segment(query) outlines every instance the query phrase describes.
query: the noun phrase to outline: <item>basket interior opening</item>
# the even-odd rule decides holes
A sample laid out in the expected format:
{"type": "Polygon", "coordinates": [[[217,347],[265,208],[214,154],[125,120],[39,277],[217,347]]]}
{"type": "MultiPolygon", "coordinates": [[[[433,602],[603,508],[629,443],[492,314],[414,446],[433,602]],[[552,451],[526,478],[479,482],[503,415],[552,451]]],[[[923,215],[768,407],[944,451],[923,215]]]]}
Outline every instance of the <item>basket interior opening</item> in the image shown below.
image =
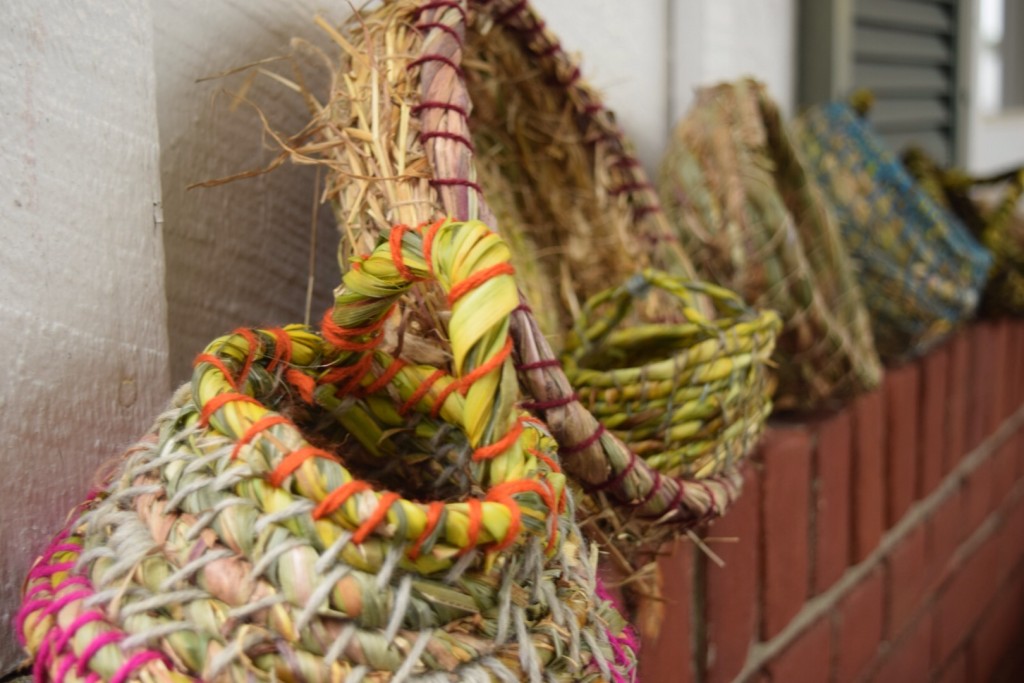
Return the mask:
{"type": "MultiPolygon", "coordinates": [[[[440,433],[422,423],[426,418],[412,413],[402,425],[384,428],[384,436],[377,442],[385,455],[374,454],[350,431],[341,424],[338,417],[341,411],[372,407],[371,399],[356,404],[344,402],[332,411],[319,406],[310,406],[296,402],[287,406],[279,406],[300,429],[305,439],[312,445],[339,456],[343,464],[356,478],[369,482],[377,489],[395,492],[407,499],[423,502],[461,500],[475,492],[470,475],[471,451],[463,434],[453,426],[442,427],[440,433]],[[424,436],[433,433],[435,438],[424,436]]],[[[383,403],[392,403],[391,398],[379,397],[383,403]]]]}
{"type": "Polygon", "coordinates": [[[521,283],[546,334],[565,330],[585,298],[625,278],[633,267],[621,248],[615,212],[611,211],[598,169],[602,168],[596,145],[588,136],[586,117],[578,114],[566,89],[545,68],[551,61],[528,55],[517,35],[498,27],[488,32],[468,31],[464,70],[474,110],[470,122],[474,142],[477,173],[503,235],[510,241],[521,283]]]}

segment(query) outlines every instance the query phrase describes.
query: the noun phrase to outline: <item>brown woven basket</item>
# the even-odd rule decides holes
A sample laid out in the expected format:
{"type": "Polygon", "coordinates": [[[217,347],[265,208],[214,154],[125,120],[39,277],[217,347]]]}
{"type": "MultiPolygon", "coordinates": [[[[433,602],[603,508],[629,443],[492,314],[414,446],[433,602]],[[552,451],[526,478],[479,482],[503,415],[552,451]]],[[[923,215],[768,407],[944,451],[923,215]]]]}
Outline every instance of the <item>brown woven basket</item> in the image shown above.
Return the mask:
{"type": "Polygon", "coordinates": [[[785,322],[775,355],[780,384],[775,397],[776,409],[818,409],[877,386],[882,372],[870,328],[870,321],[839,233],[839,228],[814,179],[805,171],[782,124],[779,111],[761,83],[748,79],[700,90],[693,108],[676,128],[661,167],[660,190],[666,210],[703,277],[734,290],[758,306],[777,310],[785,322]]]}
{"type": "MultiPolygon", "coordinates": [[[[395,0],[358,16],[342,32],[324,25],[345,54],[336,71],[331,95],[301,139],[293,140],[292,158],[330,168],[326,198],[334,201],[343,236],[340,257],[344,266],[395,225],[418,226],[445,216],[483,220],[515,244],[529,245],[516,264],[526,294],[511,323],[520,378],[532,400],[528,406],[546,421],[562,448],[566,470],[590,494],[590,510],[607,518],[602,532],[621,545],[657,541],[723,512],[739,492],[735,461],[697,481],[665,476],[645,463],[580,404],[544,332],[554,333],[557,346],[586,298],[622,281],[645,265],[692,277],[692,266],[660,210],[657,197],[616,124],[595,93],[581,81],[580,71],[525,1],[395,0]]],[[[402,345],[402,353],[415,359],[434,354],[430,322],[409,307],[400,330],[390,332],[402,345]]],[[[656,294],[642,301],[648,319],[655,318],[662,303],[656,294]]],[[[431,309],[430,293],[423,291],[421,304],[431,309]]]]}

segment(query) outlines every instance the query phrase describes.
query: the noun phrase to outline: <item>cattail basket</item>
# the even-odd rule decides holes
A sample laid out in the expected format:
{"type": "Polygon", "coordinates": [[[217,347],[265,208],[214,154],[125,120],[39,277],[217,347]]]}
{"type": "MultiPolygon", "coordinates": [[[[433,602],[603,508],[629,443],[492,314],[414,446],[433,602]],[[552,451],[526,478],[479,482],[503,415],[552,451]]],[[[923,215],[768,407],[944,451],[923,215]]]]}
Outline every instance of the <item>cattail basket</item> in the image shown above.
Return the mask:
{"type": "Polygon", "coordinates": [[[775,311],[754,312],[732,291],[647,269],[626,283],[590,299],[577,319],[576,329],[563,356],[567,374],[586,408],[651,466],[667,476],[698,480],[733,466],[756,445],[772,407],[772,377],[761,370],[770,359],[781,323],[775,311]],[[625,326],[635,305],[653,289],[669,294],[681,313],[679,322],[668,324],[636,320],[625,326]],[[714,302],[715,319],[705,318],[696,302],[702,296],[714,302]]]}
{"type": "Polygon", "coordinates": [[[882,370],[870,328],[870,320],[839,232],[838,224],[814,177],[804,168],[782,123],[778,108],[761,83],[747,79],[699,90],[692,108],[676,127],[662,163],[659,185],[663,206],[703,278],[732,289],[757,306],[776,310],[784,321],[775,359],[778,369],[777,409],[817,410],[878,386],[882,370]]]}
{"type": "Polygon", "coordinates": [[[1024,190],[1024,169],[1017,169],[985,177],[976,177],[956,168],[943,168],[919,148],[913,147],[904,152],[903,159],[908,169],[922,187],[936,202],[955,213],[971,231],[992,253],[993,263],[981,303],[981,311],[987,315],[1024,315],[1024,216],[1017,210],[1024,190]]]}
{"type": "MultiPolygon", "coordinates": [[[[316,105],[310,127],[290,140],[287,153],[294,161],[323,165],[328,179],[324,196],[334,204],[342,237],[339,257],[344,265],[366,251],[393,226],[422,226],[442,217],[483,221],[509,240],[522,299],[512,315],[513,357],[528,400],[522,406],[543,419],[558,442],[568,476],[588,494],[579,501],[586,528],[604,541],[625,568],[635,563],[635,544],[657,542],[723,512],[740,490],[735,449],[712,467],[682,466],[672,477],[636,455],[628,443],[585,408],[557,356],[589,300],[647,267],[692,279],[693,267],[660,209],[657,195],[598,95],[583,82],[579,69],[526,1],[391,0],[360,14],[341,30],[321,23],[342,50],[328,101],[316,105]]],[[[416,306],[406,306],[396,322],[403,357],[431,357],[436,331],[416,306]]],[[[733,439],[730,429],[752,434],[758,413],[718,412],[704,429],[710,438],[733,439]]],[[[635,308],[648,323],[676,307],[670,294],[655,288],[635,301],[635,308]]],[[[745,372],[729,376],[763,390],[768,385],[762,351],[769,343],[765,335],[745,372]]],[[[703,294],[694,303],[711,320],[716,308],[703,294]]],[[[418,306],[427,311],[437,307],[428,292],[421,295],[418,306]]],[[[728,343],[719,345],[725,363],[728,343]]],[[[711,395],[708,407],[723,402],[711,395]]]]}
{"type": "Polygon", "coordinates": [[[304,326],[239,330],[213,342],[196,360],[194,374],[145,438],[127,452],[31,570],[16,627],[33,657],[36,680],[129,681],[603,681],[619,683],[635,680],[635,641],[596,581],[596,553],[575,524],[573,498],[558,460],[557,444],[543,423],[517,407],[519,390],[509,348],[510,313],[520,304],[516,285],[505,269],[510,253],[501,239],[481,223],[440,222],[423,231],[393,231],[347,272],[337,294],[333,320],[318,334],[304,326]],[[434,283],[451,302],[441,328],[451,339],[449,364],[442,368],[399,360],[383,350],[385,323],[416,283],[434,283]]]}
{"type": "Polygon", "coordinates": [[[843,238],[854,264],[871,318],[876,343],[880,356],[888,362],[921,355],[974,313],[991,264],[991,256],[954,216],[934,203],[918,185],[869,124],[844,103],[837,102],[811,108],[797,119],[793,128],[794,138],[839,218],[843,238]]]}

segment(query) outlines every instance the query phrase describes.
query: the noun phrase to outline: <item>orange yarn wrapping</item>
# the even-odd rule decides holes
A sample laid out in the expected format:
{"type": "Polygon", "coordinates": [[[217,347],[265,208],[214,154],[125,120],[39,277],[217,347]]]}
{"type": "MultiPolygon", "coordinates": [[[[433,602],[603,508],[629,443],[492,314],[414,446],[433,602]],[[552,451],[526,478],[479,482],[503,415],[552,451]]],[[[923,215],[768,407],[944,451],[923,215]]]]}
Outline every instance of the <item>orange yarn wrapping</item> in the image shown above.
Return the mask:
{"type": "Polygon", "coordinates": [[[303,401],[311,405],[314,401],[314,392],[316,384],[313,378],[307,374],[297,369],[290,369],[285,372],[285,377],[290,384],[295,387],[303,401]]]}
{"type": "Polygon", "coordinates": [[[379,500],[377,506],[371,515],[361,524],[352,537],[353,542],[358,544],[362,543],[365,539],[379,524],[385,520],[388,511],[393,503],[402,498],[398,493],[388,492],[382,495],[379,500]]]}
{"type": "MultiPolygon", "coordinates": [[[[486,500],[500,503],[508,508],[512,517],[512,522],[504,538],[493,546],[493,550],[501,550],[506,548],[513,542],[521,527],[521,510],[513,497],[515,494],[532,492],[538,495],[549,509],[553,511],[557,505],[554,492],[548,483],[543,484],[537,481],[520,479],[499,484],[492,488],[486,496],[486,500]]],[[[553,525],[549,531],[548,550],[553,546],[558,529],[553,525]]]]}
{"type": "Polygon", "coordinates": [[[491,358],[464,376],[459,381],[461,393],[465,394],[473,383],[482,377],[499,368],[510,355],[513,349],[513,344],[511,336],[508,336],[502,348],[491,358]]]}
{"type": "Polygon", "coordinates": [[[232,334],[241,335],[248,345],[249,350],[242,368],[237,380],[239,387],[243,386],[248,376],[254,361],[255,355],[259,352],[261,345],[255,333],[250,328],[238,328],[232,334]]]}
{"type": "Polygon", "coordinates": [[[561,465],[538,449],[534,448],[530,448],[526,451],[546,464],[552,472],[561,473],[561,465]]]}
{"type": "Polygon", "coordinates": [[[238,440],[233,448],[230,457],[233,460],[239,456],[241,449],[251,442],[255,437],[265,430],[272,426],[279,424],[290,424],[290,420],[281,415],[270,414],[261,418],[251,425],[238,440]]]}
{"type": "Polygon", "coordinates": [[[283,328],[278,327],[267,330],[275,339],[273,358],[267,366],[267,370],[273,372],[278,365],[282,363],[286,364],[290,362],[293,352],[293,346],[291,338],[283,328]]]}
{"type": "Polygon", "coordinates": [[[373,358],[372,354],[365,354],[355,364],[332,369],[323,374],[319,380],[319,384],[333,384],[338,383],[342,380],[347,380],[337,388],[340,393],[352,393],[362,382],[372,366],[373,358]]]}
{"type": "Polygon", "coordinates": [[[488,280],[501,275],[514,275],[515,271],[513,266],[508,263],[500,263],[476,272],[465,279],[452,286],[448,294],[448,301],[450,305],[455,303],[459,299],[488,280]]]}
{"type": "Polygon", "coordinates": [[[458,390],[463,396],[467,393],[471,385],[480,378],[499,367],[511,353],[513,348],[511,336],[509,337],[501,350],[492,357],[469,373],[461,378],[452,382],[442,389],[437,400],[431,410],[431,415],[436,418],[439,414],[444,402],[452,392],[458,390]]]}
{"type": "Polygon", "coordinates": [[[466,546],[459,551],[457,555],[463,555],[473,550],[477,546],[480,531],[482,527],[482,504],[478,499],[470,498],[466,501],[468,509],[468,519],[467,542],[466,546]]]}
{"type": "Polygon", "coordinates": [[[312,515],[313,519],[319,519],[332,513],[344,504],[351,496],[364,491],[371,490],[371,486],[368,482],[359,480],[354,480],[344,484],[328,494],[313,510],[312,515]]]}
{"type": "Polygon", "coordinates": [[[447,374],[442,370],[438,369],[425,379],[423,382],[403,404],[399,409],[399,414],[404,416],[410,410],[430,391],[432,387],[439,379],[447,374]]]}
{"type": "Polygon", "coordinates": [[[199,424],[203,427],[207,426],[213,414],[227,404],[233,402],[241,402],[253,404],[258,406],[262,405],[259,401],[251,396],[234,392],[227,392],[215,396],[205,403],[201,412],[199,424]]]}
{"type": "Polygon", "coordinates": [[[507,450],[515,443],[522,434],[524,430],[524,426],[522,420],[517,420],[512,428],[500,439],[491,444],[480,447],[474,450],[472,457],[473,461],[479,461],[493,459],[507,450]]]}
{"type": "Polygon", "coordinates": [[[430,225],[423,235],[424,243],[423,247],[424,259],[430,273],[434,274],[432,259],[433,242],[439,229],[444,225],[447,219],[442,218],[430,225]]]}
{"type": "Polygon", "coordinates": [[[395,358],[383,373],[364,389],[363,393],[367,395],[374,394],[380,391],[390,384],[399,371],[408,365],[404,360],[395,358]]]}
{"type": "Polygon", "coordinates": [[[422,278],[416,277],[404,262],[402,254],[402,240],[404,233],[410,230],[409,226],[402,224],[394,225],[389,236],[389,243],[392,259],[400,275],[407,281],[411,283],[422,280],[422,278]]]}
{"type": "Polygon", "coordinates": [[[201,353],[193,360],[193,368],[203,363],[210,364],[222,373],[231,386],[237,390],[240,388],[237,380],[227,367],[222,359],[209,353],[201,353]]]}
{"type": "Polygon", "coordinates": [[[414,560],[419,557],[422,546],[434,531],[440,521],[445,508],[444,502],[434,501],[429,504],[427,512],[426,523],[423,531],[413,544],[408,553],[409,557],[414,560]]]}
{"type": "Polygon", "coordinates": [[[305,446],[289,453],[268,476],[268,482],[273,486],[279,488],[285,479],[292,474],[305,462],[311,458],[318,457],[337,462],[341,462],[336,456],[326,451],[310,446],[305,446]]]}

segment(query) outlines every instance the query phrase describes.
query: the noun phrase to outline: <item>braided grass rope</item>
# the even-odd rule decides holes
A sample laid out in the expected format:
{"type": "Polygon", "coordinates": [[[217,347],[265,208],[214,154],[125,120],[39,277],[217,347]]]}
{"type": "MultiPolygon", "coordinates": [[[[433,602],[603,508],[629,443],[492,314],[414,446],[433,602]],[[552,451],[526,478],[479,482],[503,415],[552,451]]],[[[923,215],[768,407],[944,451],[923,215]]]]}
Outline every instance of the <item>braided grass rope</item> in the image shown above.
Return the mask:
{"type": "Polygon", "coordinates": [[[860,120],[848,106],[839,102],[810,109],[794,123],[794,137],[836,211],[845,243],[853,261],[871,318],[879,355],[888,362],[922,354],[975,312],[992,258],[958,220],[926,196],[866,122],[860,120]]]}
{"type": "Polygon", "coordinates": [[[957,168],[942,168],[920,148],[905,149],[903,158],[908,170],[936,203],[954,212],[992,254],[993,262],[981,304],[981,310],[988,315],[1024,315],[1024,217],[1017,210],[1024,188],[1024,169],[1017,169],[987,177],[974,177],[957,168]],[[994,202],[973,195],[983,188],[988,192],[990,187],[1003,194],[994,202]]]}
{"type": "Polygon", "coordinates": [[[508,306],[480,307],[475,293],[519,305],[504,243],[483,225],[447,222],[419,232],[398,229],[344,278],[333,314],[351,324],[328,326],[326,340],[301,325],[271,330],[241,330],[215,341],[196,359],[195,374],[146,438],[127,454],[109,484],[85,506],[32,571],[18,622],[40,677],[127,680],[492,681],[630,681],[634,677],[635,647],[620,616],[598,594],[594,556],[573,522],[574,506],[558,463],[555,443],[543,424],[518,410],[515,373],[508,355],[508,306]],[[420,280],[437,281],[451,303],[452,372],[400,362],[380,347],[395,300],[420,280]],[[354,412],[337,409],[347,402],[404,419],[365,451],[346,439],[337,419],[354,412]],[[416,471],[454,464],[467,476],[448,480],[444,498],[429,498],[416,471]],[[388,453],[411,443],[420,448],[388,453]]]}
{"type": "Polygon", "coordinates": [[[747,79],[699,90],[691,111],[678,123],[662,163],[659,184],[662,200],[685,246],[705,278],[732,289],[757,306],[777,310],[785,323],[776,354],[780,384],[774,399],[776,408],[814,410],[878,386],[882,367],[874,347],[869,318],[839,234],[839,228],[814,179],[804,169],[783,126],[779,111],[761,83],[747,79]]]}
{"type": "MultiPolygon", "coordinates": [[[[551,315],[552,295],[533,298],[542,318],[567,331],[581,301],[645,262],[682,276],[693,270],[660,210],[657,198],[616,125],[595,94],[581,83],[579,70],[525,1],[390,0],[357,17],[342,31],[321,23],[345,54],[335,72],[330,101],[316,106],[314,121],[285,151],[295,162],[325,165],[329,177],[324,197],[334,202],[343,236],[339,254],[344,268],[375,247],[394,225],[423,226],[449,215],[458,220],[479,220],[513,237],[509,242],[552,249],[552,260],[538,267],[548,278],[556,267],[557,315],[551,315]],[[506,86],[518,78],[549,89],[535,99],[547,103],[537,115],[546,120],[559,117],[572,144],[562,147],[551,131],[526,162],[526,152],[501,150],[503,144],[525,144],[530,137],[500,131],[503,95],[487,89],[506,86]],[[497,188],[525,193],[499,197],[497,218],[488,201],[493,189],[483,185],[498,174],[509,181],[497,188]],[[474,105],[498,118],[484,129],[477,127],[474,105]],[[585,183],[583,187],[569,187],[552,168],[585,183]],[[490,54],[495,50],[515,50],[517,61],[490,54]],[[559,193],[576,198],[572,205],[548,196],[559,193]],[[587,257],[611,262],[591,269],[587,257]],[[607,249],[587,251],[590,242],[607,245],[607,249]],[[519,163],[534,170],[513,175],[519,163]]],[[[542,417],[559,443],[568,476],[593,495],[586,508],[615,518],[615,536],[626,539],[672,534],[723,512],[738,493],[740,479],[733,467],[697,482],[665,476],[645,463],[580,404],[526,298],[510,314],[515,366],[531,400],[528,408],[542,417]]],[[[442,308],[435,292],[413,290],[417,303],[401,309],[402,360],[433,359],[432,311],[442,308]]],[[[530,111],[523,111],[513,127],[530,125],[530,111]]],[[[651,316],[657,311],[657,296],[643,302],[651,316]]]]}
{"type": "Polygon", "coordinates": [[[774,311],[755,313],[730,291],[717,286],[692,282],[648,269],[625,285],[605,292],[588,301],[577,323],[577,332],[564,354],[565,369],[585,406],[649,464],[668,476],[702,479],[729,468],[754,447],[772,407],[770,377],[766,370],[781,323],[774,311]],[[685,322],[673,324],[637,324],[619,329],[631,310],[653,287],[668,293],[675,300],[685,322]],[[706,319],[697,305],[698,296],[711,298],[719,315],[713,320],[706,319]]]}

